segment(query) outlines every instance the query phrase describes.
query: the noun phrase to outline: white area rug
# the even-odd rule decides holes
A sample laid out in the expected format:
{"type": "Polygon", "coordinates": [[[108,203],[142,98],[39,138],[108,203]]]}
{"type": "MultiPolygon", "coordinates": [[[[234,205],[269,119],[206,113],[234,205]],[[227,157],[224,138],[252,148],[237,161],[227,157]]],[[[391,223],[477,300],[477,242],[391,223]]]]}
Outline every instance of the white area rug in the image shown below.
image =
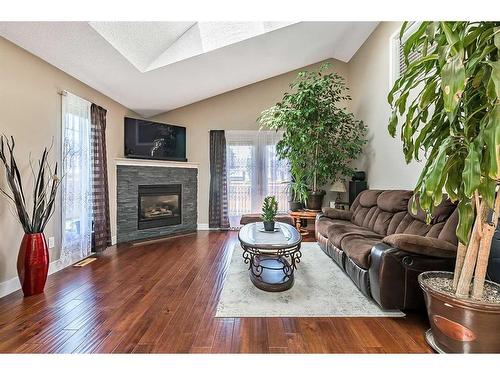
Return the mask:
{"type": "Polygon", "coordinates": [[[382,311],[377,304],[364,296],[357,288],[350,279],[319,247],[316,243],[310,243],[304,242],[301,247],[302,257],[295,274],[295,282],[291,289],[283,292],[266,292],[255,287],[250,280],[247,267],[242,258],[242,249],[238,243],[234,248],[231,261],[216,312],[216,317],[401,317],[406,315],[400,311],[382,311]]]}

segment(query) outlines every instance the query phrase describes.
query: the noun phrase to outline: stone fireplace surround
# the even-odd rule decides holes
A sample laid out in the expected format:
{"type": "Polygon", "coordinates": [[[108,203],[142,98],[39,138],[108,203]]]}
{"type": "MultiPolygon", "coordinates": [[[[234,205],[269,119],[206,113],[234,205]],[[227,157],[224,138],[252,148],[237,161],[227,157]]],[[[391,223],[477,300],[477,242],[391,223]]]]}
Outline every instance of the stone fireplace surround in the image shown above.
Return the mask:
{"type": "Polygon", "coordinates": [[[172,235],[193,232],[197,231],[197,197],[198,163],[119,158],[116,162],[117,174],[117,243],[150,239],[172,235]],[[138,196],[139,185],[169,185],[179,183],[182,187],[182,217],[181,224],[145,229],[138,229],[138,196]]]}

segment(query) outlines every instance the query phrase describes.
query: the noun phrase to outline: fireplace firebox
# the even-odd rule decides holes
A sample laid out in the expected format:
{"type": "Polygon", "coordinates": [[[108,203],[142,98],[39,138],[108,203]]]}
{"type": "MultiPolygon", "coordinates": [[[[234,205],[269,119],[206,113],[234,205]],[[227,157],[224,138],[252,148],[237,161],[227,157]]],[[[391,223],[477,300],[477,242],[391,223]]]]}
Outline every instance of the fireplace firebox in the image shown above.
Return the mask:
{"type": "Polygon", "coordinates": [[[138,230],[174,225],[182,224],[182,184],[170,184],[168,185],[139,185],[138,194],[138,230]]]}

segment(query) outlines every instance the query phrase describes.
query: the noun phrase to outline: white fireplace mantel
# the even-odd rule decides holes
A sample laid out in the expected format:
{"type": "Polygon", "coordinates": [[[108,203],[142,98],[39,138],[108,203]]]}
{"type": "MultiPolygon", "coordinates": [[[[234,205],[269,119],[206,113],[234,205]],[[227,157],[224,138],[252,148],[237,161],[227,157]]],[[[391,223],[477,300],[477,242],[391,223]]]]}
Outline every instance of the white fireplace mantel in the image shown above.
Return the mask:
{"type": "Polygon", "coordinates": [[[199,169],[199,163],[191,162],[181,162],[173,161],[155,160],[143,159],[121,158],[116,158],[115,161],[116,165],[127,166],[133,166],[156,167],[181,168],[192,168],[199,169]]]}

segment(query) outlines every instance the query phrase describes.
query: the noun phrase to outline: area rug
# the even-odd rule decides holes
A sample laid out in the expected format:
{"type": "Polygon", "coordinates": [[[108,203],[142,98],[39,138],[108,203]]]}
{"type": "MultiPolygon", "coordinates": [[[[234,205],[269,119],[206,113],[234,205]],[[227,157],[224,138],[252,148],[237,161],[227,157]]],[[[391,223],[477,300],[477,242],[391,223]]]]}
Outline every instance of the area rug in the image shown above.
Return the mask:
{"type": "Polygon", "coordinates": [[[363,295],[344,272],[321,250],[317,243],[302,243],[301,249],[302,257],[295,274],[295,282],[291,289],[283,292],[268,292],[260,290],[253,285],[249,277],[247,265],[243,261],[242,254],[243,250],[239,244],[235,246],[216,312],[216,317],[401,317],[406,315],[398,310],[387,311],[381,310],[378,305],[363,295]]]}

